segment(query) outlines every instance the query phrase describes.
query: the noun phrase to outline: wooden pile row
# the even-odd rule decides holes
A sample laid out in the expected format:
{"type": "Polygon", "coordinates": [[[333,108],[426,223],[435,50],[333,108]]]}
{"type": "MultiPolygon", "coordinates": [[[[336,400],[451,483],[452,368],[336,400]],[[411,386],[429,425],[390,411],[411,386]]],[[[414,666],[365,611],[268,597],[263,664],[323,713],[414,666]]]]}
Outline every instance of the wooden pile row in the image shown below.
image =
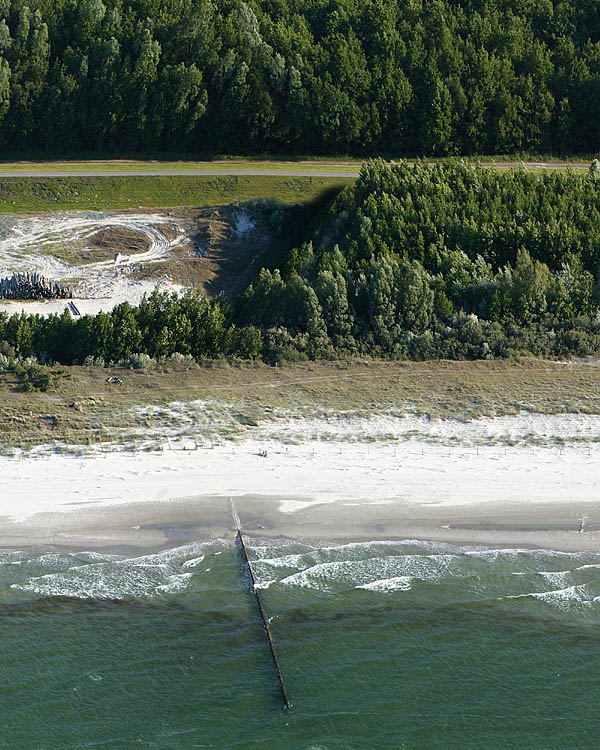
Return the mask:
{"type": "Polygon", "coordinates": [[[21,273],[13,274],[13,276],[0,279],[0,298],[7,299],[32,300],[43,299],[72,298],[72,288],[47,279],[36,272],[31,273],[21,273]]]}

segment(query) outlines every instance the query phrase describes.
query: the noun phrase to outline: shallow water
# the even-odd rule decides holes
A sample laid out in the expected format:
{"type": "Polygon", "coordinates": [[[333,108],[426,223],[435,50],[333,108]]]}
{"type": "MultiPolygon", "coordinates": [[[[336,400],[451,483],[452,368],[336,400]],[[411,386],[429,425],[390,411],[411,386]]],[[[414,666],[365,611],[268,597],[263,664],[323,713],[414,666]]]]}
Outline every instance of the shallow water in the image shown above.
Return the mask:
{"type": "Polygon", "coordinates": [[[0,747],[27,750],[79,748],[305,748],[449,748],[596,748],[599,738],[597,656],[600,641],[600,553],[567,554],[548,551],[486,550],[412,541],[332,545],[247,540],[292,706],[290,713],[283,710],[278,686],[239,549],[229,540],[192,545],[138,558],[42,551],[0,552],[0,595],[2,679],[0,683],[0,747]]]}

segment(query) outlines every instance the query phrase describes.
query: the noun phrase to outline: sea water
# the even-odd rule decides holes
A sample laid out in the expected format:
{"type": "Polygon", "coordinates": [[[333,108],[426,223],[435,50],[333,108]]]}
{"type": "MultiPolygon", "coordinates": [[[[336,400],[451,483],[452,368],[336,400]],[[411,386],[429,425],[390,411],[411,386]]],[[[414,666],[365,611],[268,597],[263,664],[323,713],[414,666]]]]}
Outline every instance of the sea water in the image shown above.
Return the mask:
{"type": "Polygon", "coordinates": [[[292,708],[285,710],[240,547],[230,539],[195,544],[140,557],[38,550],[0,552],[0,747],[15,750],[62,750],[68,748],[152,748],[184,750],[191,748],[330,749],[367,748],[430,749],[503,748],[595,748],[599,746],[600,553],[569,554],[544,550],[489,550],[415,541],[354,543],[340,545],[247,539],[249,549],[292,708]]]}

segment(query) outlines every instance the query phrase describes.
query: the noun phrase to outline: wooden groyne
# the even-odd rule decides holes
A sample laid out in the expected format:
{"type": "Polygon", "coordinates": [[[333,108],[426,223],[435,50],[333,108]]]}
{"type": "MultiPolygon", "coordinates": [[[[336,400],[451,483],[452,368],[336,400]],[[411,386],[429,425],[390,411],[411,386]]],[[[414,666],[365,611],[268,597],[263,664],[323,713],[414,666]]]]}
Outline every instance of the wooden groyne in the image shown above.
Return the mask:
{"type": "Polygon", "coordinates": [[[18,300],[61,299],[72,298],[73,294],[71,288],[54,281],[49,280],[36,272],[29,273],[16,273],[11,276],[0,279],[0,298],[18,300]]]}
{"type": "Polygon", "coordinates": [[[251,580],[253,590],[258,607],[264,630],[269,646],[274,666],[278,679],[285,708],[289,710],[291,706],[290,705],[276,653],[271,633],[256,584],[256,581],[250,560],[248,556],[241,528],[241,524],[232,500],[230,500],[233,519],[236,525],[237,533],[236,537],[239,541],[245,561],[251,580]]]}

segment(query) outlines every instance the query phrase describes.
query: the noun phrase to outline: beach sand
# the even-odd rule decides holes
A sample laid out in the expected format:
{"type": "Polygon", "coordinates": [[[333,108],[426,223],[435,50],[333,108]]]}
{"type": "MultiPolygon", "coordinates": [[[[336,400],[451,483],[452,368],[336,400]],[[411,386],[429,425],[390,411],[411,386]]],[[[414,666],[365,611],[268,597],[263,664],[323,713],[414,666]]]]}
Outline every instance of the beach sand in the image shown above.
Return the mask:
{"type": "MultiPolygon", "coordinates": [[[[248,536],[296,538],[336,541],[413,538],[498,547],[549,548],[568,551],[600,549],[600,504],[597,499],[600,476],[600,447],[594,441],[567,445],[473,445],[473,425],[443,422],[444,439],[385,440],[373,443],[348,441],[349,435],[338,434],[328,441],[286,443],[285,435],[220,445],[211,449],[97,453],[85,457],[54,454],[47,456],[0,457],[0,547],[47,546],[131,553],[153,551],[196,540],[232,536],[235,532],[228,500],[232,497],[248,536]],[[266,449],[266,459],[257,454],[266,449]]],[[[573,415],[551,417],[553,440],[563,429],[573,431],[573,415]]],[[[600,433],[600,417],[586,419],[586,436],[600,433]]],[[[519,417],[502,419],[502,430],[516,432],[519,417]]],[[[352,435],[361,433],[353,422],[352,435]]]]}

